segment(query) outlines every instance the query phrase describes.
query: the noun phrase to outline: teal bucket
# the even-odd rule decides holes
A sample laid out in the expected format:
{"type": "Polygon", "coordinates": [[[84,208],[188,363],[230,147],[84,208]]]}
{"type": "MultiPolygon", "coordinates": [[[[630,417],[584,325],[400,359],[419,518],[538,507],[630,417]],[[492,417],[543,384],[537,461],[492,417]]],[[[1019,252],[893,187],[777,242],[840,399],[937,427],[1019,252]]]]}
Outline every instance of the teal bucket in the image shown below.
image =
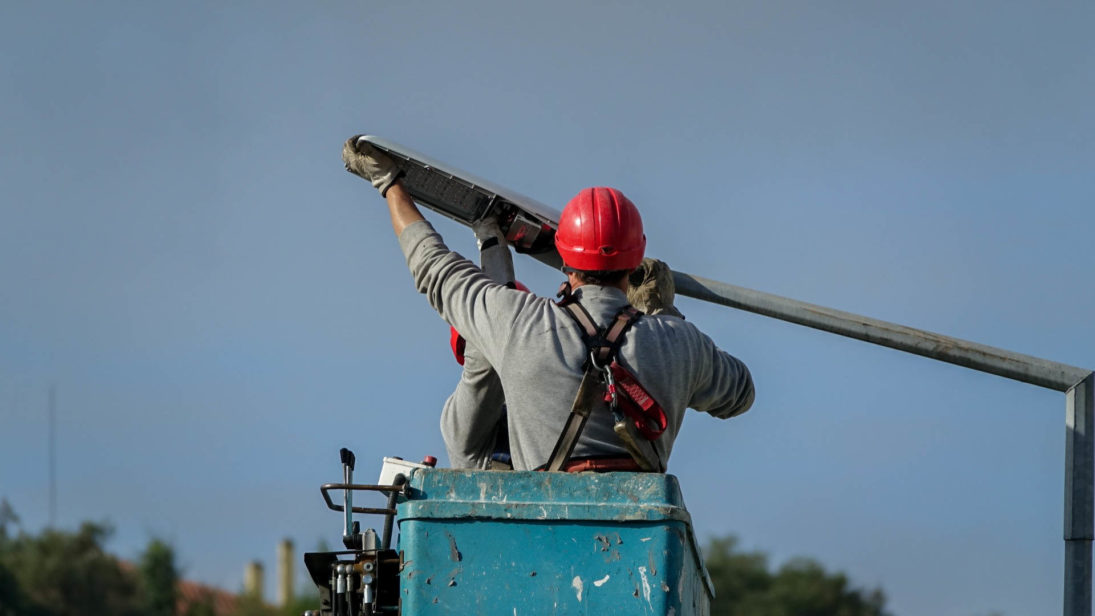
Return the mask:
{"type": "Polygon", "coordinates": [[[554,614],[708,616],[713,589],[703,563],[675,476],[649,473],[564,473],[467,471],[440,469],[416,469],[409,478],[410,496],[397,505],[401,559],[400,588],[402,614],[410,616],[472,614],[507,616],[554,614]]]}

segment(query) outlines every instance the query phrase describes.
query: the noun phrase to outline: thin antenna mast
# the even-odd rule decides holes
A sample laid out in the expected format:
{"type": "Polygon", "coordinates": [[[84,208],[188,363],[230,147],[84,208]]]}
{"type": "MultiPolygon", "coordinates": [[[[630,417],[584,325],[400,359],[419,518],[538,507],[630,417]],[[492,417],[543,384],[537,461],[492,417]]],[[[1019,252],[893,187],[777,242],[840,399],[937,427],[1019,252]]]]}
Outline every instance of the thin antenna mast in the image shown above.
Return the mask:
{"type": "Polygon", "coordinates": [[[56,386],[51,384],[49,390],[48,419],[48,444],[49,466],[49,526],[54,528],[56,520],[56,463],[55,442],[56,386]]]}

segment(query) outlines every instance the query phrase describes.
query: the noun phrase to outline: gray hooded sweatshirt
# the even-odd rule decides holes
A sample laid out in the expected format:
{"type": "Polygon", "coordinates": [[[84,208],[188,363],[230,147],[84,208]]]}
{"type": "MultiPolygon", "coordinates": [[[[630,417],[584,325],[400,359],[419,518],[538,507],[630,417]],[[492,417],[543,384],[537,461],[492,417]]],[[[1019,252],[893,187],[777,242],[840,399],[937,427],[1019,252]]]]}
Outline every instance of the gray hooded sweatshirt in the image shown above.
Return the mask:
{"type": "MultiPolygon", "coordinates": [[[[501,404],[493,404],[504,388],[513,469],[530,470],[546,464],[563,428],[582,377],[587,353],[579,326],[551,300],[509,288],[488,278],[474,263],[449,250],[428,222],[417,222],[407,226],[398,238],[418,291],[425,294],[431,306],[466,338],[474,362],[484,361],[495,368],[497,381],[486,378],[456,388],[463,401],[450,398],[442,418],[442,430],[452,463],[457,466],[484,466],[501,412],[501,404]]],[[[745,364],[720,349],[691,323],[676,317],[643,315],[626,334],[617,360],[634,374],[667,414],[668,428],[654,443],[662,460],[667,461],[688,407],[725,419],[746,412],[754,399],[753,383],[745,364]]],[[[606,405],[598,402],[571,457],[629,456],[613,429],[613,417],[606,405]]],[[[585,284],[574,293],[600,327],[608,323],[627,302],[626,294],[618,288],[585,284]]]]}

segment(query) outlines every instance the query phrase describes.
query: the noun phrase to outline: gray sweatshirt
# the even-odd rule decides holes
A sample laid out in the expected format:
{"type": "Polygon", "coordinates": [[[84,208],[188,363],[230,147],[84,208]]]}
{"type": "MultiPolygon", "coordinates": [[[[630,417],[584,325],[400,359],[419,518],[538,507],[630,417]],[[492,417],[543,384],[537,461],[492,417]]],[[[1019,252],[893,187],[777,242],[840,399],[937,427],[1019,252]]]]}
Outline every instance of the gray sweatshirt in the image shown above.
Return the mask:
{"type": "Polygon", "coordinates": [[[453,468],[466,468],[489,469],[497,440],[500,421],[505,411],[505,395],[498,374],[473,344],[468,343],[465,349],[465,360],[460,380],[444,405],[441,417],[441,427],[450,463],[453,468]]]}
{"type": "MultiPolygon", "coordinates": [[[[514,470],[531,470],[546,463],[567,419],[583,373],[586,350],[578,324],[551,300],[512,289],[491,280],[472,262],[449,250],[428,222],[408,225],[398,238],[417,287],[443,319],[458,330],[496,372],[505,396],[511,452],[514,470]]],[[[692,324],[677,317],[646,315],[627,332],[618,359],[665,409],[669,425],[655,444],[663,461],[668,459],[688,406],[724,419],[746,412],[754,398],[752,379],[744,363],[721,350],[692,324]]],[[[491,445],[501,405],[490,404],[476,405],[472,399],[454,405],[450,399],[442,419],[442,430],[450,452],[464,450],[471,461],[491,445]]],[[[613,418],[606,404],[598,404],[593,411],[572,457],[599,456],[629,456],[613,429],[613,418]]],[[[616,288],[585,284],[574,292],[599,326],[608,323],[627,302],[626,293],[616,288]]],[[[483,388],[461,387],[469,395],[502,395],[485,380],[483,388]]]]}

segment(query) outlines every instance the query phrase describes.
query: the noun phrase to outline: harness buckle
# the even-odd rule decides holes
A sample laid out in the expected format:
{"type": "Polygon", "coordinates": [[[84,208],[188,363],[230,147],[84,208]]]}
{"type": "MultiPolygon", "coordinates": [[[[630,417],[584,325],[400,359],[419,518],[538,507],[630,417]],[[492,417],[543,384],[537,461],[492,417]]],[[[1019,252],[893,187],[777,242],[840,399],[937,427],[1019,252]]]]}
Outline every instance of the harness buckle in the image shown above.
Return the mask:
{"type": "Polygon", "coordinates": [[[602,378],[606,387],[606,392],[603,400],[608,403],[615,419],[619,420],[620,414],[618,407],[618,396],[615,378],[612,372],[610,365],[601,365],[597,363],[595,351],[591,351],[590,356],[591,365],[596,369],[602,372],[602,378]]]}

